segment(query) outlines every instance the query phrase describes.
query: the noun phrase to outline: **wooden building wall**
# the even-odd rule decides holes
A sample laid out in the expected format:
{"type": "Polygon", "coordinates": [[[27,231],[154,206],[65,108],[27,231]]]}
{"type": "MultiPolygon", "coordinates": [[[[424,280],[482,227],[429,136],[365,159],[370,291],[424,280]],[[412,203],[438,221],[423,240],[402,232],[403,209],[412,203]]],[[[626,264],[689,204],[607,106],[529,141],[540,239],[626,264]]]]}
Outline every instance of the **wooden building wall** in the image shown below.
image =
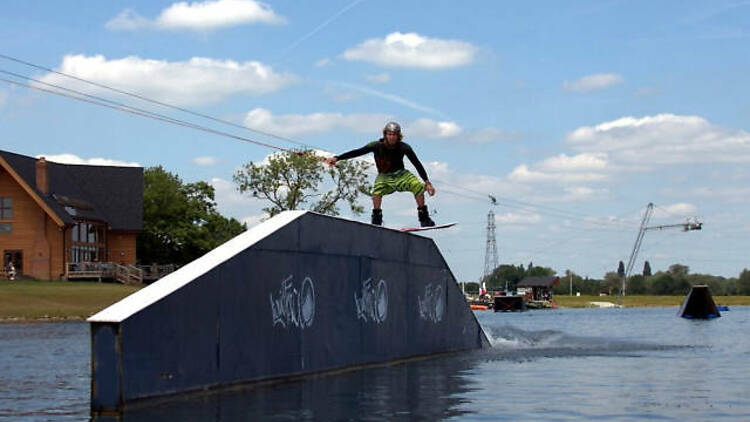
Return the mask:
{"type": "Polygon", "coordinates": [[[134,265],[136,262],[136,233],[132,232],[117,231],[111,230],[107,234],[109,261],[114,262],[134,265]]]}
{"type": "Polygon", "coordinates": [[[62,265],[62,233],[60,228],[51,220],[40,206],[32,198],[4,169],[0,169],[0,197],[11,197],[13,201],[13,216],[11,220],[2,220],[12,224],[12,232],[8,234],[0,234],[0,253],[9,250],[21,250],[23,255],[22,273],[41,280],[57,279],[62,265]]]}

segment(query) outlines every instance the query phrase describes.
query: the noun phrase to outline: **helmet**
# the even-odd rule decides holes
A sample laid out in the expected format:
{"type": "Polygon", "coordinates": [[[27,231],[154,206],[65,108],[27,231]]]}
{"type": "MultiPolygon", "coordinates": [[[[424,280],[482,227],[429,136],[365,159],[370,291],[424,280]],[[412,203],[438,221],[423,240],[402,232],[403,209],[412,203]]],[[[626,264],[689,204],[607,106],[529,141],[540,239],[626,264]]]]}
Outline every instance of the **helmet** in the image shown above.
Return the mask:
{"type": "Polygon", "coordinates": [[[400,134],[401,132],[401,128],[399,124],[393,121],[386,124],[383,130],[384,134],[386,132],[394,132],[400,134]]]}
{"type": "Polygon", "coordinates": [[[383,137],[385,138],[387,132],[392,132],[397,134],[398,135],[398,139],[399,141],[403,139],[403,136],[401,132],[401,128],[399,124],[395,122],[390,122],[385,125],[385,126],[383,130],[383,137]]]}

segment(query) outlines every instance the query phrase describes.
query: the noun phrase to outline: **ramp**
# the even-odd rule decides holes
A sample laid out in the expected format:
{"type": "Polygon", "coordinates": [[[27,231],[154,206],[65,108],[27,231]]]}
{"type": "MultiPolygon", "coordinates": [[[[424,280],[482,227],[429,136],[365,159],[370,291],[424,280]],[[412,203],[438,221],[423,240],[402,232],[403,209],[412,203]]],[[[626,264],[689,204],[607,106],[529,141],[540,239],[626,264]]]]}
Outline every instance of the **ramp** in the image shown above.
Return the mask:
{"type": "Polygon", "coordinates": [[[468,306],[447,264],[432,239],[348,220],[304,211],[287,211],[245,232],[184,267],[89,318],[92,338],[92,369],[91,406],[94,413],[121,411],[132,401],[170,394],[329,371],[426,355],[489,347],[489,342],[468,306]]]}
{"type": "Polygon", "coordinates": [[[690,319],[694,318],[703,319],[708,319],[720,317],[720,313],[714,301],[707,285],[694,285],[684,300],[678,313],[679,316],[690,319]]]}

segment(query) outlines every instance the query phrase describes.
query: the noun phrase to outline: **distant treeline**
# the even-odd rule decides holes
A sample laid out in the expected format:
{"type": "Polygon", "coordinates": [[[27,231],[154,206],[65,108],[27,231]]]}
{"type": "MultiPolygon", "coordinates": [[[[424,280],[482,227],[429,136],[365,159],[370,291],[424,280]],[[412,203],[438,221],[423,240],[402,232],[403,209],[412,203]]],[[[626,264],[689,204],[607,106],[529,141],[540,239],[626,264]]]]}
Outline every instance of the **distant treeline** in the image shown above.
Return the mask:
{"type": "MultiPolygon", "coordinates": [[[[727,296],[736,295],[750,295],[750,270],[744,269],[737,278],[728,278],[705,274],[690,274],[688,266],[680,264],[671,265],[667,271],[659,271],[651,276],[650,267],[647,263],[642,274],[632,275],[626,279],[625,288],[627,295],[684,295],[688,293],[692,285],[701,284],[708,285],[713,295],[727,296]]],[[[571,281],[573,294],[579,293],[583,295],[618,294],[623,284],[624,273],[620,267],[619,271],[606,273],[604,279],[584,278],[567,269],[563,274],[558,274],[561,282],[552,289],[555,294],[569,294],[571,289],[571,281]]],[[[507,287],[510,291],[515,290],[517,283],[527,276],[550,275],[557,274],[554,270],[548,267],[534,266],[531,262],[525,269],[523,265],[501,265],[494,270],[491,275],[482,279],[488,290],[503,290],[507,287]]],[[[466,283],[466,293],[476,293],[479,288],[479,283],[466,283]]]]}

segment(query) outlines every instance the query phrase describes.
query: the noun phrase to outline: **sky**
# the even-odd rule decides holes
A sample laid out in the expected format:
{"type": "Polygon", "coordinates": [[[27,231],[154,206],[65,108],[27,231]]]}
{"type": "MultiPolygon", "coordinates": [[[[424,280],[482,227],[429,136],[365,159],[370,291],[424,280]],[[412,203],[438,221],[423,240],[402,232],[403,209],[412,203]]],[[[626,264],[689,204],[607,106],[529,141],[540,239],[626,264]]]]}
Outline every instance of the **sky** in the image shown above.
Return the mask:
{"type": "MultiPolygon", "coordinates": [[[[215,0],[187,2],[133,0],[98,2],[0,2],[0,79],[0,95],[1,149],[64,163],[161,166],[188,182],[205,180],[215,187],[218,211],[254,226],[262,220],[264,203],[238,192],[231,176],[247,162],[263,162],[274,149],[32,89],[60,86],[285,149],[303,145],[335,155],[377,139],[385,123],[394,119],[425,166],[438,194],[426,200],[437,223],[457,221],[455,228],[423,233],[435,240],[458,281],[477,281],[485,271],[489,212],[494,213],[498,263],[549,266],[562,275],[566,270],[597,279],[629,259],[647,203],[655,204],[649,226],[678,224],[697,218],[704,230],[684,232],[678,228],[646,231],[633,273],[640,272],[646,259],[657,272],[677,263],[689,266],[691,272],[733,277],[749,266],[750,206],[750,1],[573,1],[475,2],[362,0],[294,1],[215,0]],[[228,122],[233,126],[123,95],[64,76],[60,73],[228,122]]],[[[385,197],[383,204],[385,225],[396,228],[417,225],[415,202],[408,192],[385,197]]],[[[370,201],[363,197],[366,214],[342,216],[369,222],[370,201]]]]}

